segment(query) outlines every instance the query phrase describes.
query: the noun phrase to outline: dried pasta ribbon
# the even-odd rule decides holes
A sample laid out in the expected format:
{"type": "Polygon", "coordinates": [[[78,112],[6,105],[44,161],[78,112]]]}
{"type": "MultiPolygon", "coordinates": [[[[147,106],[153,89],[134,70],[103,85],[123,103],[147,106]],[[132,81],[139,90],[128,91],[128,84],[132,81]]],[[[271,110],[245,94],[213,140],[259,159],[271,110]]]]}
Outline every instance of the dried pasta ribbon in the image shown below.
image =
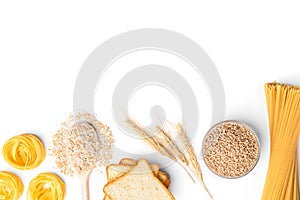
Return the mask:
{"type": "Polygon", "coordinates": [[[10,200],[16,200],[20,198],[23,192],[24,188],[24,186],[20,178],[14,174],[10,172],[2,171],[0,171],[0,199],[10,200]]]}
{"type": "Polygon", "coordinates": [[[66,188],[65,183],[58,176],[54,174],[49,172],[45,172],[38,175],[33,179],[31,181],[28,188],[27,195],[27,199],[30,200],[62,200],[65,198],[66,188]]]}
{"type": "Polygon", "coordinates": [[[9,164],[17,169],[22,170],[26,170],[33,169],[40,165],[44,159],[46,155],[46,151],[43,144],[40,139],[36,136],[32,134],[20,134],[22,135],[15,136],[10,139],[5,143],[3,147],[2,152],[4,158],[9,164]]]}

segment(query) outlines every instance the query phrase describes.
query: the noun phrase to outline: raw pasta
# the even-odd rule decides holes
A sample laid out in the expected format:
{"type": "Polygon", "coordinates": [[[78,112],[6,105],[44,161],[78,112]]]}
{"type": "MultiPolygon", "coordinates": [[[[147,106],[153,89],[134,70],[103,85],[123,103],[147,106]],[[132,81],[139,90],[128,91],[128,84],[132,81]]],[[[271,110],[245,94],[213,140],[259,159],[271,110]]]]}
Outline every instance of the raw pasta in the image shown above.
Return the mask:
{"type": "Polygon", "coordinates": [[[46,151],[43,144],[40,139],[36,136],[32,134],[20,134],[22,135],[15,136],[10,139],[5,143],[3,147],[2,152],[4,158],[9,164],[17,169],[24,170],[34,169],[35,168],[41,164],[44,159],[46,155],[46,151]]]}
{"type": "Polygon", "coordinates": [[[269,166],[262,197],[262,200],[299,200],[298,177],[297,144],[300,131],[300,87],[274,83],[265,84],[266,101],[267,101],[269,119],[270,139],[270,155],[269,166]]]}
{"type": "Polygon", "coordinates": [[[40,174],[30,181],[27,193],[27,199],[32,200],[63,200],[65,196],[66,190],[66,188],[64,182],[58,176],[54,174],[49,172],[45,172],[40,174]]]}
{"type": "Polygon", "coordinates": [[[0,171],[0,199],[10,200],[16,200],[20,198],[23,192],[24,188],[23,184],[20,178],[14,174],[10,172],[2,171],[0,171]]]}

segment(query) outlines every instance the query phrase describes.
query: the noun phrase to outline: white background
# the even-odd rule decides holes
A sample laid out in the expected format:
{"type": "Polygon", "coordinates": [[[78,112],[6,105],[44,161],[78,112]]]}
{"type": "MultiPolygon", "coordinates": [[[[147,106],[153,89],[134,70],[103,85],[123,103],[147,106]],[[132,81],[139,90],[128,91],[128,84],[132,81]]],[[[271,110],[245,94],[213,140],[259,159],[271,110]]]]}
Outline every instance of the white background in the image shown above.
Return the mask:
{"type": "MultiPolygon", "coordinates": [[[[260,138],[262,150],[261,158],[255,169],[245,177],[233,180],[223,179],[212,174],[201,161],[203,173],[208,186],[216,199],[260,199],[267,169],[269,149],[268,124],[263,87],[263,83],[275,80],[300,85],[300,1],[205,1],[115,1],[106,2],[90,1],[52,1],[47,3],[39,1],[1,1],[0,6],[0,89],[1,93],[0,106],[0,148],[6,140],[15,135],[26,132],[32,132],[40,136],[46,143],[72,110],[73,92],[76,77],[84,60],[97,46],[114,35],[137,28],[160,28],[169,29],[183,34],[195,41],[209,54],[218,69],[224,85],[226,97],[226,119],[235,119],[245,121],[256,130],[260,138]]],[[[173,165],[166,169],[172,180],[171,191],[177,199],[207,199],[200,185],[194,185],[179,166],[173,165]]],[[[23,179],[25,186],[37,174],[44,171],[57,172],[48,158],[39,168],[29,171],[13,170],[0,156],[0,170],[13,171],[23,179]]],[[[91,199],[102,199],[102,187],[105,182],[105,175],[95,171],[91,179],[91,199]]],[[[67,199],[81,199],[79,179],[62,176],[67,185],[67,199]]],[[[144,115],[148,115],[148,109],[143,107],[142,95],[152,93],[154,99],[156,90],[149,88],[147,92],[140,91],[133,100],[135,102],[132,109],[138,115],[143,116],[140,108],[144,109],[144,115]]],[[[100,120],[110,125],[116,135],[121,134],[114,126],[109,108],[101,110],[102,103],[97,109],[100,120]]],[[[194,141],[195,149],[200,152],[201,138],[207,129],[199,130],[199,138],[194,141]]],[[[158,91],[166,98],[171,98],[167,91],[158,91]]],[[[197,82],[196,78],[189,77],[191,82],[197,82]]],[[[101,95],[106,96],[106,88],[101,95]]],[[[211,116],[208,108],[206,116],[211,116]]],[[[21,199],[26,199],[24,193],[21,199]]],[[[200,90],[197,97],[201,96],[200,90]]]]}

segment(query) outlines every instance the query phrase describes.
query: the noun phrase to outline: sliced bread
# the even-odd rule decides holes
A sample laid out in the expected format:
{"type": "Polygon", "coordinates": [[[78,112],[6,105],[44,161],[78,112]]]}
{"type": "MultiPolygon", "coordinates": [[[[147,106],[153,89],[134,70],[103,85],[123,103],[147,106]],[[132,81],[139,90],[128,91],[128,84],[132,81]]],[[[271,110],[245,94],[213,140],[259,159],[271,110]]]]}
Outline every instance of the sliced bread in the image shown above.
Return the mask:
{"type": "MultiPolygon", "coordinates": [[[[170,181],[169,176],[165,173],[161,171],[158,171],[158,172],[157,176],[160,181],[168,188],[170,185],[170,181]]],[[[120,160],[119,164],[126,165],[135,166],[137,163],[134,159],[130,158],[124,158],[120,160]]]]}
{"type": "Polygon", "coordinates": [[[138,163],[134,160],[130,158],[124,158],[120,160],[119,164],[127,165],[134,166],[138,163]]]}
{"type": "MultiPolygon", "coordinates": [[[[112,164],[108,166],[107,165],[106,172],[107,178],[107,182],[110,182],[114,180],[128,172],[134,167],[130,165],[112,164]]],[[[157,176],[158,176],[159,172],[159,166],[156,164],[155,164],[150,165],[150,166],[154,175],[157,176]]],[[[103,199],[106,200],[110,200],[110,199],[106,194],[103,199]]]]}
{"type": "Polygon", "coordinates": [[[168,190],[152,172],[152,170],[146,160],[143,159],[138,162],[138,164],[132,168],[132,170],[118,178],[106,184],[103,190],[110,200],[151,200],[155,199],[164,200],[174,200],[173,196],[168,190]]]}
{"type": "Polygon", "coordinates": [[[171,181],[170,181],[169,177],[165,172],[159,171],[157,177],[167,188],[169,188],[171,181]]]}
{"type": "MultiPolygon", "coordinates": [[[[131,170],[134,166],[125,165],[115,164],[111,164],[106,168],[107,180],[109,182],[110,182],[123,175],[131,170]]],[[[158,176],[159,170],[159,166],[156,164],[151,164],[150,167],[152,171],[155,176],[158,176]]]]}

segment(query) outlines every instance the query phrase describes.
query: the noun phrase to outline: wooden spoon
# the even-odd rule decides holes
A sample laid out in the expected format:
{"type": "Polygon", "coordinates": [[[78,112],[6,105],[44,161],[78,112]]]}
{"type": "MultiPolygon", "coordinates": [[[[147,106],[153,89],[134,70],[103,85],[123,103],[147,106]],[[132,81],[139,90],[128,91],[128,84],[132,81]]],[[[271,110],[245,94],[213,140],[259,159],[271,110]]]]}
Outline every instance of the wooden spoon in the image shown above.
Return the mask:
{"type": "MultiPolygon", "coordinates": [[[[92,170],[93,172],[94,166],[89,166],[91,167],[87,170],[85,170],[78,174],[79,177],[81,182],[82,190],[83,200],[88,200],[90,199],[89,190],[89,180],[92,170]]],[[[75,129],[83,136],[88,133],[93,135],[96,137],[97,137],[97,133],[93,126],[90,124],[86,122],[82,122],[74,125],[74,129],[75,129]]],[[[86,137],[82,137],[83,141],[88,141],[84,138],[86,137]]],[[[91,151],[93,152],[90,152],[93,156],[94,152],[95,151],[91,151]]],[[[92,149],[87,149],[87,151],[90,151],[92,149]]]]}
{"type": "Polygon", "coordinates": [[[90,169],[90,170],[84,173],[78,175],[80,179],[81,183],[82,191],[83,200],[90,200],[89,189],[89,180],[91,173],[93,170],[94,169],[90,169]]]}

